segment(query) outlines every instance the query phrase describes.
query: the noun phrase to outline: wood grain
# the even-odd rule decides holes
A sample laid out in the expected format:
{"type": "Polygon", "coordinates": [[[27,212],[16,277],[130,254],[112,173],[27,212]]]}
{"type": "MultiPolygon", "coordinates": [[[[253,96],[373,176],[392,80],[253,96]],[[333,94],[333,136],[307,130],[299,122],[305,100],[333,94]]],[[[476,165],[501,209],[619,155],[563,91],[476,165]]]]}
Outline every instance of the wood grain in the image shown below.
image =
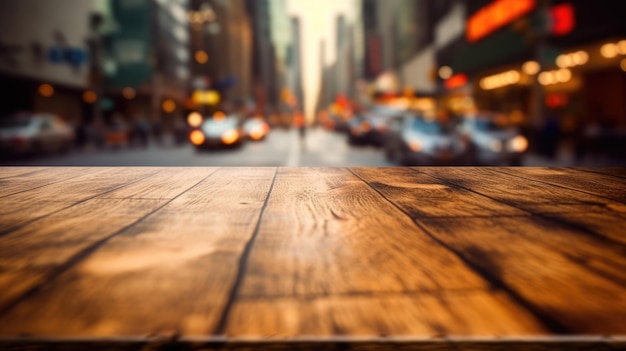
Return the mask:
{"type": "Polygon", "coordinates": [[[304,338],[300,340],[265,339],[261,340],[237,339],[219,340],[154,339],[136,339],[128,340],[96,339],[68,341],[25,338],[20,340],[2,342],[7,350],[49,351],[103,350],[144,351],[251,351],[259,350],[278,351],[336,351],[340,350],[363,351],[460,351],[483,351],[487,350],[508,351],[580,351],[615,351],[624,349],[624,343],[617,344],[602,338],[586,338],[582,339],[570,338],[531,340],[524,338],[498,339],[488,340],[482,339],[474,340],[470,338],[466,340],[434,339],[380,338],[304,338]]]}
{"type": "Polygon", "coordinates": [[[619,298],[626,295],[626,288],[615,279],[610,279],[615,275],[623,279],[626,257],[599,243],[592,244],[590,240],[579,241],[582,237],[539,221],[525,218],[474,218],[442,220],[426,219],[418,221],[440,240],[457,252],[486,275],[508,287],[540,312],[541,316],[550,318],[557,329],[561,327],[567,332],[585,334],[611,334],[620,335],[626,333],[626,300],[619,298]]]}
{"type": "Polygon", "coordinates": [[[156,199],[163,200],[171,199],[179,195],[184,191],[188,189],[190,184],[195,184],[217,169],[215,168],[194,168],[190,167],[186,168],[180,167],[175,168],[159,168],[158,173],[143,180],[118,188],[103,195],[98,198],[117,199],[156,199]]]}
{"type": "Polygon", "coordinates": [[[0,349],[250,350],[260,348],[271,350],[622,350],[626,323],[626,208],[622,169],[513,168],[99,168],[10,168],[0,170],[0,246],[0,349]],[[562,339],[568,335],[587,338],[562,339]]]}
{"type": "Polygon", "coordinates": [[[66,209],[30,224],[0,238],[0,292],[0,311],[8,308],[22,295],[45,281],[49,275],[86,249],[103,239],[108,237],[136,221],[163,203],[156,200],[92,199],[66,209]]]}
{"type": "Polygon", "coordinates": [[[594,212],[611,212],[626,213],[626,204],[602,197],[543,183],[526,181],[517,177],[507,175],[490,167],[477,168],[473,167],[422,167],[413,169],[418,172],[432,176],[450,184],[454,184],[518,208],[538,214],[549,213],[594,212]]]}
{"type": "Polygon", "coordinates": [[[576,168],[576,170],[594,173],[604,175],[608,175],[622,178],[626,178],[626,168],[622,167],[579,167],[581,168],[576,168]]]}
{"type": "Polygon", "coordinates": [[[219,322],[237,277],[239,259],[247,242],[251,238],[272,181],[273,169],[222,169],[167,204],[162,209],[121,233],[79,264],[60,276],[43,291],[21,303],[0,317],[0,334],[17,334],[26,333],[41,336],[134,336],[183,334],[192,336],[211,334],[219,322]]]}
{"type": "Polygon", "coordinates": [[[250,259],[249,269],[242,287],[241,296],[272,296],[283,297],[309,295],[339,294],[357,292],[392,292],[447,289],[466,289],[487,288],[485,281],[466,268],[456,257],[438,246],[403,214],[373,191],[362,181],[344,169],[287,168],[280,170],[250,259]]]}
{"type": "Polygon", "coordinates": [[[546,168],[530,167],[526,168],[520,167],[514,168],[502,168],[496,170],[527,179],[539,181],[558,186],[608,198],[622,203],[626,203],[626,180],[613,177],[607,177],[596,174],[564,168],[546,168]]]}
{"type": "Polygon", "coordinates": [[[623,213],[608,212],[585,212],[563,213],[553,213],[544,216],[571,228],[576,228],[582,231],[592,233],[601,237],[605,237],[618,245],[626,245],[626,217],[623,213]]]}
{"type": "Polygon", "coordinates": [[[271,298],[255,299],[243,298],[238,300],[231,314],[229,328],[229,335],[263,338],[295,338],[303,336],[331,337],[336,336],[387,337],[405,337],[410,336],[424,339],[454,335],[470,335],[488,337],[507,335],[518,335],[539,334],[547,332],[534,317],[504,293],[479,290],[465,290],[456,292],[424,292],[393,294],[334,295],[316,298],[271,298]]]}
{"type": "Polygon", "coordinates": [[[90,199],[129,184],[158,172],[158,169],[144,168],[110,168],[94,172],[87,168],[85,174],[62,183],[56,183],[29,191],[0,198],[0,233],[4,233],[29,222],[67,208],[79,202],[90,199]]]}
{"type": "Polygon", "coordinates": [[[47,168],[35,169],[24,174],[18,173],[14,175],[0,178],[0,197],[4,197],[22,192],[39,188],[48,185],[65,181],[78,176],[92,174],[105,171],[105,169],[92,167],[93,168],[67,167],[51,167],[47,168]]]}
{"type": "MultiPolygon", "coordinates": [[[[615,305],[612,300],[626,292],[626,247],[611,245],[593,237],[540,218],[518,217],[512,218],[480,216],[474,218],[450,219],[424,219],[420,221],[430,232],[486,275],[507,286],[511,285],[523,300],[539,308],[542,315],[557,316],[557,323],[577,332],[598,332],[612,328],[619,332],[626,331],[621,325],[626,325],[626,304],[615,305]],[[545,292],[536,287],[547,286],[561,292],[553,294],[561,297],[545,302],[545,292]],[[579,307],[580,315],[571,310],[569,302],[562,295],[581,300],[579,307]],[[587,319],[590,315],[599,316],[591,323],[587,319]],[[617,312],[617,317],[611,315],[611,311],[617,312]]],[[[419,219],[420,201],[407,201],[407,193],[388,186],[381,186],[376,182],[372,186],[386,198],[397,205],[407,214],[419,219]]],[[[358,174],[362,173],[370,180],[384,179],[388,182],[404,183],[402,175],[398,178],[388,177],[389,172],[374,170],[354,170],[358,174]]],[[[617,227],[626,227],[626,221],[622,220],[612,222],[617,227]]]]}
{"type": "Polygon", "coordinates": [[[49,169],[49,167],[24,167],[4,166],[0,166],[0,179],[8,178],[27,175],[33,174],[38,171],[43,170],[49,169]]]}
{"type": "Polygon", "coordinates": [[[481,216],[516,215],[530,215],[529,213],[486,197],[444,182],[426,175],[415,172],[407,168],[351,168],[353,172],[377,190],[392,195],[395,203],[403,205],[413,218],[481,216]]]}
{"type": "Polygon", "coordinates": [[[461,322],[454,323],[453,312],[467,307],[467,300],[450,298],[445,304],[449,311],[437,304],[437,292],[456,291],[463,296],[475,293],[493,306],[495,310],[485,311],[485,323],[474,327],[497,333],[504,324],[520,332],[538,332],[542,327],[528,314],[518,313],[520,323],[510,323],[507,312],[519,310],[511,300],[505,303],[484,292],[489,287],[487,282],[470,269],[453,254],[433,241],[407,217],[347,170],[341,169],[289,169],[280,169],[274,190],[270,197],[237,302],[229,319],[227,335],[256,335],[274,330],[273,334],[292,336],[301,334],[326,335],[336,332],[370,335],[378,328],[391,335],[400,335],[410,330],[421,335],[469,332],[470,328],[461,322]],[[435,295],[433,299],[423,298],[423,305],[410,307],[412,302],[421,298],[420,292],[435,295]],[[436,323],[428,318],[430,314],[449,320],[450,324],[436,323]],[[380,315],[387,309],[395,311],[387,320],[380,315]],[[337,318],[346,318],[339,329],[333,329],[337,318]],[[309,302],[325,300],[311,309],[305,307],[309,302]]]}

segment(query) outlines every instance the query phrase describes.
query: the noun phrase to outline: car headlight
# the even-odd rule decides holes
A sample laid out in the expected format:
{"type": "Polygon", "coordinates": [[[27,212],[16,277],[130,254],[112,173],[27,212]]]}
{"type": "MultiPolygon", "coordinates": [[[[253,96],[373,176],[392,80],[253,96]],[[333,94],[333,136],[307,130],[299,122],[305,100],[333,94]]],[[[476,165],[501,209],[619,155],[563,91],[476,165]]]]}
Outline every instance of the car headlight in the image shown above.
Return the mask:
{"type": "Polygon", "coordinates": [[[197,112],[192,112],[192,114],[191,112],[187,118],[187,121],[190,126],[194,128],[199,128],[203,121],[203,118],[201,114],[197,112]]]}
{"type": "Polygon", "coordinates": [[[266,130],[262,127],[264,126],[259,126],[252,129],[249,134],[250,138],[254,140],[259,140],[265,136],[266,132],[266,130]]]}
{"type": "Polygon", "coordinates": [[[222,134],[221,139],[224,144],[229,145],[230,145],[236,142],[239,138],[239,134],[237,130],[230,130],[222,134]]]}
{"type": "Polygon", "coordinates": [[[527,150],[528,146],[528,140],[523,136],[519,135],[512,139],[509,143],[509,149],[514,152],[523,152],[527,150]]]}
{"type": "Polygon", "coordinates": [[[205,142],[205,138],[204,134],[200,131],[198,130],[194,130],[190,135],[190,139],[191,143],[197,146],[201,145],[205,142]]]}
{"type": "Polygon", "coordinates": [[[408,144],[409,147],[413,152],[417,152],[416,153],[421,151],[422,147],[421,143],[417,140],[410,140],[408,144]]]}
{"type": "Polygon", "coordinates": [[[489,143],[489,149],[493,152],[501,152],[503,148],[503,142],[499,140],[494,140],[489,143]]]}

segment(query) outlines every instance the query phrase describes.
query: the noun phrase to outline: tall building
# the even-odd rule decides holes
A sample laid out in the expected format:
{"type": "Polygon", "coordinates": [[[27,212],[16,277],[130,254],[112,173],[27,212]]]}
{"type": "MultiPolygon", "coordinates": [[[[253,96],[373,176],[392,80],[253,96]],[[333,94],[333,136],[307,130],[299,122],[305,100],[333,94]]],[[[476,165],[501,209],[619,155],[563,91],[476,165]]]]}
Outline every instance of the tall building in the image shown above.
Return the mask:
{"type": "Polygon", "coordinates": [[[252,72],[253,54],[253,24],[247,9],[246,0],[230,0],[223,2],[226,16],[221,23],[225,31],[226,41],[228,64],[226,80],[233,83],[227,92],[226,96],[232,100],[238,100],[243,101],[248,100],[251,96],[254,88],[252,72]]]}
{"type": "Polygon", "coordinates": [[[336,94],[348,95],[350,92],[350,84],[349,80],[352,56],[351,58],[350,53],[352,45],[349,34],[349,28],[345,15],[339,15],[336,19],[336,70],[334,78],[335,79],[334,83],[337,89],[336,94]]]}
{"type": "Polygon", "coordinates": [[[378,75],[382,73],[383,67],[382,57],[383,49],[383,43],[378,28],[378,20],[377,13],[380,3],[376,0],[362,0],[361,7],[361,16],[363,19],[364,55],[364,77],[368,80],[374,80],[378,75]]]}
{"type": "Polygon", "coordinates": [[[302,53],[302,47],[301,24],[300,19],[296,17],[291,17],[291,31],[292,43],[288,48],[288,56],[287,60],[288,64],[288,87],[296,97],[298,104],[298,109],[304,110],[303,74],[302,53]]]}
{"type": "Polygon", "coordinates": [[[102,13],[108,9],[104,1],[65,0],[51,1],[25,0],[8,0],[0,2],[0,89],[3,95],[0,104],[0,115],[21,111],[49,112],[57,114],[71,123],[79,123],[87,104],[81,99],[83,92],[89,88],[90,73],[89,66],[89,48],[87,42],[91,35],[90,20],[95,13],[102,13]],[[46,89],[40,89],[44,83],[46,89]]]}
{"type": "Polygon", "coordinates": [[[362,15],[363,1],[355,2],[356,7],[355,11],[358,15],[356,17],[352,26],[353,28],[352,42],[353,48],[353,61],[355,78],[360,79],[365,78],[365,30],[364,19],[362,15]]]}
{"type": "Polygon", "coordinates": [[[285,106],[281,98],[281,93],[283,88],[287,87],[287,67],[288,49],[292,42],[292,35],[290,18],[287,9],[287,4],[286,0],[270,0],[269,5],[271,40],[274,48],[275,70],[275,82],[278,95],[276,96],[275,107],[285,106]]]}
{"type": "Polygon", "coordinates": [[[316,106],[316,111],[318,111],[325,108],[331,103],[331,99],[329,95],[329,90],[330,78],[327,71],[327,66],[325,61],[326,55],[326,44],[324,40],[321,40],[319,50],[320,55],[319,58],[319,70],[321,77],[319,89],[316,106]]]}
{"type": "Polygon", "coordinates": [[[271,39],[274,45],[276,53],[276,58],[280,64],[284,65],[286,61],[288,47],[292,41],[292,35],[290,18],[287,12],[287,5],[286,0],[269,0],[269,6],[271,39]]]}
{"type": "Polygon", "coordinates": [[[266,115],[270,112],[277,102],[279,94],[276,81],[276,61],[275,48],[272,39],[270,12],[270,0],[249,0],[250,10],[254,25],[253,38],[253,50],[254,54],[253,67],[253,73],[255,88],[256,102],[258,111],[266,115]]]}
{"type": "Polygon", "coordinates": [[[240,104],[253,97],[253,74],[252,69],[253,57],[253,25],[247,0],[239,0],[219,1],[213,0],[192,0],[191,9],[198,18],[192,25],[192,45],[191,50],[194,57],[194,63],[192,67],[192,88],[201,90],[210,89],[218,91],[221,97],[221,101],[228,104],[236,102],[240,104]]]}
{"type": "Polygon", "coordinates": [[[107,118],[114,112],[120,112],[130,119],[148,117],[155,122],[163,123],[166,129],[178,118],[182,118],[184,102],[188,95],[188,82],[190,78],[190,41],[188,16],[189,0],[108,0],[111,11],[111,20],[114,24],[114,30],[101,36],[101,51],[98,55],[98,43],[93,44],[94,59],[101,60],[101,64],[92,65],[92,74],[97,78],[92,80],[93,88],[100,96],[101,106],[95,106],[94,116],[107,118]],[[102,115],[98,112],[98,107],[102,107],[102,115]],[[162,103],[168,99],[167,105],[162,103]],[[102,80],[97,79],[102,74],[102,80]]]}

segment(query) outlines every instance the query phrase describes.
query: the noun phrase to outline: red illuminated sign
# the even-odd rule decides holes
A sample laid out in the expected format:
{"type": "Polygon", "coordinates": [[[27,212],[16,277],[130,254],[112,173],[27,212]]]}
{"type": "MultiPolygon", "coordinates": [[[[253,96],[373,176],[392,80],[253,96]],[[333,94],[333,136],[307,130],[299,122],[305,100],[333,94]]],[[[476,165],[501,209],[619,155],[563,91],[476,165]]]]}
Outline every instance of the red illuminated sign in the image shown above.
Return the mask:
{"type": "Polygon", "coordinates": [[[460,73],[462,74],[457,74],[446,80],[445,80],[444,84],[447,89],[454,89],[463,86],[468,83],[468,79],[467,75],[460,73]]]}
{"type": "Polygon", "coordinates": [[[567,95],[563,94],[559,94],[551,93],[553,94],[548,94],[545,99],[546,105],[547,106],[551,108],[556,108],[560,107],[567,106],[569,102],[569,99],[567,95]]]}
{"type": "Polygon", "coordinates": [[[470,42],[476,42],[531,11],[536,7],[536,0],[496,0],[481,9],[469,18],[467,25],[467,40],[470,42]]]}
{"type": "Polygon", "coordinates": [[[565,35],[571,32],[574,28],[575,24],[575,20],[574,9],[572,5],[566,3],[551,7],[552,26],[551,33],[558,36],[565,35]]]}

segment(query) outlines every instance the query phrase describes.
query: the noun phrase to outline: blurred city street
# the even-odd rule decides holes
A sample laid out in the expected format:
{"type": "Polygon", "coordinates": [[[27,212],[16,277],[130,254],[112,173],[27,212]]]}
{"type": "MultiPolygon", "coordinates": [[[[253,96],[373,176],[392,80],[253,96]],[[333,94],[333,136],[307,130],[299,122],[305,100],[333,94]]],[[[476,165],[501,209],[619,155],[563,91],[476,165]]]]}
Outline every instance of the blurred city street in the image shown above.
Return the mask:
{"type": "Polygon", "coordinates": [[[3,95],[0,104],[0,163],[5,165],[290,166],[478,165],[489,166],[625,166],[626,152],[626,34],[623,22],[623,2],[594,3],[582,0],[433,0],[429,1],[395,0],[306,1],[302,0],[57,0],[49,3],[36,0],[13,0],[0,3],[0,85],[3,95]],[[194,149],[219,145],[236,150],[198,152],[194,149]],[[306,142],[300,142],[306,129],[306,142]]]}
{"type": "Polygon", "coordinates": [[[302,166],[312,167],[325,166],[390,166],[380,151],[370,146],[352,147],[347,144],[343,135],[327,132],[320,129],[313,129],[307,134],[306,143],[302,143],[296,131],[297,130],[276,130],[269,134],[264,141],[246,143],[239,148],[214,150],[195,150],[191,143],[176,147],[169,138],[165,138],[163,144],[151,143],[145,148],[107,149],[101,150],[89,147],[81,151],[75,151],[65,154],[40,155],[27,158],[1,161],[1,165],[66,166],[264,166],[268,167],[285,166],[293,167],[302,166]]]}
{"type": "MultiPolygon", "coordinates": [[[[0,166],[206,166],[229,167],[275,167],[279,166],[294,167],[385,167],[398,165],[386,159],[382,150],[373,146],[352,146],[347,143],[345,135],[326,131],[321,128],[314,128],[307,132],[304,143],[295,129],[288,130],[280,129],[272,131],[263,141],[245,143],[241,146],[230,149],[219,149],[197,150],[191,144],[175,145],[173,137],[165,136],[162,143],[150,142],[147,147],[127,147],[118,149],[110,148],[99,149],[93,146],[88,146],[81,150],[0,160],[0,166]]],[[[566,167],[574,165],[594,167],[624,165],[626,161],[599,157],[594,158],[588,157],[577,162],[565,145],[554,160],[538,154],[526,154],[522,161],[522,166],[545,166],[566,167]]]]}

